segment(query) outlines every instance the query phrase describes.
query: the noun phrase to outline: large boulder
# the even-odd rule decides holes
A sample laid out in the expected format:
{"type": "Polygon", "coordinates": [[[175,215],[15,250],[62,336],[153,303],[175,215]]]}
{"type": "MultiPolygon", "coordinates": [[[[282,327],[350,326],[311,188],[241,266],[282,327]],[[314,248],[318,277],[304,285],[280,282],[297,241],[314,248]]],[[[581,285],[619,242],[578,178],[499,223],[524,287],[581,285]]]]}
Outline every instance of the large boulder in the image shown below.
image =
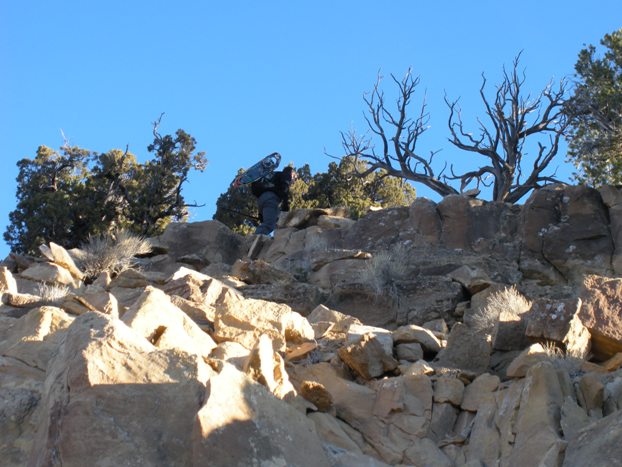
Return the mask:
{"type": "Polygon", "coordinates": [[[2,465],[8,467],[20,467],[26,465],[31,451],[37,424],[41,397],[45,378],[45,372],[28,365],[15,358],[7,357],[0,357],[0,457],[2,465]]]}
{"type": "Polygon", "coordinates": [[[18,293],[17,283],[15,279],[9,269],[5,266],[0,266],[0,292],[18,293]]]}
{"type": "Polygon", "coordinates": [[[339,349],[339,356],[354,372],[363,378],[368,380],[382,375],[397,368],[398,362],[392,357],[392,347],[391,353],[387,353],[379,339],[374,335],[370,333],[362,336],[357,342],[344,346],[339,349]]]}
{"type": "Polygon", "coordinates": [[[426,352],[436,355],[441,349],[441,343],[438,337],[431,330],[412,324],[402,326],[393,331],[392,334],[393,339],[396,344],[417,343],[421,345],[426,352]]]}
{"type": "Polygon", "coordinates": [[[437,358],[437,365],[464,370],[480,374],[487,371],[490,361],[491,345],[486,335],[476,331],[461,323],[457,323],[453,327],[448,337],[447,347],[440,352],[437,358]]]}
{"type": "Polygon", "coordinates": [[[58,348],[65,336],[67,329],[74,319],[68,315],[62,309],[50,306],[43,306],[31,310],[24,316],[16,320],[12,327],[0,331],[0,355],[10,357],[39,370],[45,371],[49,362],[58,350],[58,348]]]}
{"type": "Polygon", "coordinates": [[[596,357],[604,360],[622,351],[622,315],[619,310],[622,305],[622,279],[597,276],[592,275],[585,278],[580,294],[583,303],[579,314],[580,318],[591,334],[592,342],[592,351],[596,357]]]}
{"type": "Polygon", "coordinates": [[[329,294],[324,290],[314,285],[302,282],[296,282],[289,284],[254,284],[244,286],[237,288],[244,297],[249,298],[270,301],[285,304],[289,306],[294,310],[306,316],[319,305],[327,300],[329,294]]]}
{"type": "Polygon", "coordinates": [[[82,280],[85,274],[78,268],[70,254],[61,246],[51,241],[48,246],[44,244],[39,247],[40,251],[52,262],[68,270],[73,277],[78,280],[82,280]]]}
{"type": "Polygon", "coordinates": [[[230,291],[225,291],[215,304],[216,310],[214,325],[214,337],[217,342],[230,341],[238,342],[250,350],[254,347],[262,334],[266,334],[272,340],[275,351],[285,351],[287,342],[300,342],[314,339],[314,333],[313,329],[306,319],[286,305],[255,299],[246,299],[230,291]]]}
{"type": "Polygon", "coordinates": [[[200,357],[171,349],[159,350],[120,321],[96,312],[91,312],[76,318],[48,369],[45,385],[46,391],[41,403],[42,417],[31,452],[29,465],[156,465],[185,466],[192,464],[192,434],[197,412],[200,408],[205,394],[205,384],[213,372],[200,357]]]}
{"type": "Polygon", "coordinates": [[[563,458],[565,443],[560,434],[560,413],[566,397],[573,394],[572,384],[567,374],[557,370],[548,362],[543,362],[531,368],[527,374],[527,378],[516,420],[516,435],[515,444],[509,459],[509,465],[525,466],[530,465],[560,465],[563,458]]]}
{"type": "Polygon", "coordinates": [[[70,272],[65,268],[54,263],[42,262],[40,263],[36,263],[27,269],[21,272],[21,277],[27,279],[38,282],[42,282],[48,284],[58,284],[75,288],[80,287],[80,281],[74,278],[70,272]]]}
{"type": "Polygon", "coordinates": [[[343,243],[348,248],[360,249],[366,251],[372,251],[384,248],[396,242],[400,234],[404,229],[409,217],[409,208],[405,207],[400,207],[396,208],[389,208],[376,211],[371,211],[350,228],[345,235],[343,243]]]}
{"type": "Polygon", "coordinates": [[[564,348],[567,354],[579,358],[587,358],[591,347],[590,333],[581,320],[578,314],[582,304],[580,299],[558,300],[547,300],[541,299],[534,302],[527,316],[526,336],[535,341],[551,341],[564,348]]]}
{"type": "Polygon", "coordinates": [[[207,265],[213,263],[221,263],[232,264],[239,258],[246,254],[247,245],[242,237],[234,233],[223,224],[217,221],[203,221],[190,223],[171,223],[160,236],[153,239],[154,246],[166,249],[169,256],[178,261],[189,255],[194,255],[207,265]]]}
{"type": "Polygon", "coordinates": [[[569,441],[563,463],[563,467],[582,467],[588,465],[618,466],[622,465],[622,443],[620,443],[620,434],[622,431],[622,411],[618,411],[608,416],[592,423],[581,430],[569,441]]]}
{"type": "Polygon", "coordinates": [[[403,225],[403,230],[400,236],[401,240],[406,241],[410,240],[414,246],[435,246],[439,244],[441,235],[442,227],[441,217],[435,202],[424,198],[418,198],[410,205],[408,219],[403,225]]]}
{"type": "Polygon", "coordinates": [[[209,395],[205,403],[196,416],[192,454],[192,461],[185,465],[236,466],[267,465],[326,466],[330,465],[317,434],[313,423],[303,414],[288,404],[277,399],[264,387],[229,365],[225,366],[218,376],[211,378],[209,395]]]}
{"type": "Polygon", "coordinates": [[[612,267],[616,275],[622,275],[622,191],[620,186],[604,186],[599,189],[603,202],[608,209],[608,216],[610,221],[609,225],[614,246],[614,252],[612,258],[612,267]]]}
{"type": "Polygon", "coordinates": [[[289,380],[288,374],[285,369],[285,362],[279,353],[274,351],[273,345],[268,336],[262,335],[256,345],[251,351],[244,365],[243,370],[256,381],[263,385],[272,393],[280,399],[295,395],[295,390],[289,380]]]}
{"type": "Polygon", "coordinates": [[[460,195],[448,195],[437,206],[442,222],[441,243],[448,248],[456,248],[490,254],[497,254],[507,259],[518,259],[518,251],[517,233],[520,208],[509,204],[486,202],[460,195]]]}
{"type": "Polygon", "coordinates": [[[360,385],[342,378],[330,364],[321,363],[304,368],[297,368],[295,377],[299,380],[314,381],[321,384],[330,393],[337,417],[361,433],[382,460],[392,465],[405,462],[410,463],[412,453],[406,451],[413,446],[413,438],[426,438],[432,416],[433,394],[432,384],[428,376],[404,376],[378,380],[367,386],[360,385]]]}
{"type": "Polygon", "coordinates": [[[521,266],[526,276],[545,280],[548,274],[548,281],[554,281],[560,272],[564,280],[580,281],[586,273],[605,274],[611,272],[611,259],[614,247],[609,226],[608,212],[598,191],[585,186],[552,185],[534,192],[524,205],[523,212],[522,232],[523,244],[521,266]],[[534,264],[539,264],[540,272],[534,264]]]}
{"type": "Polygon", "coordinates": [[[147,287],[145,291],[129,310],[123,315],[122,319],[125,324],[158,348],[176,349],[207,358],[216,344],[208,334],[201,330],[199,326],[177,307],[173,305],[167,295],[160,290],[152,287],[147,287]]]}
{"type": "Polygon", "coordinates": [[[453,316],[456,306],[465,299],[464,289],[461,284],[446,276],[440,275],[423,275],[396,282],[399,299],[399,305],[396,319],[397,325],[410,324],[421,325],[426,322],[436,319],[442,318],[448,321],[453,321],[453,316]]]}

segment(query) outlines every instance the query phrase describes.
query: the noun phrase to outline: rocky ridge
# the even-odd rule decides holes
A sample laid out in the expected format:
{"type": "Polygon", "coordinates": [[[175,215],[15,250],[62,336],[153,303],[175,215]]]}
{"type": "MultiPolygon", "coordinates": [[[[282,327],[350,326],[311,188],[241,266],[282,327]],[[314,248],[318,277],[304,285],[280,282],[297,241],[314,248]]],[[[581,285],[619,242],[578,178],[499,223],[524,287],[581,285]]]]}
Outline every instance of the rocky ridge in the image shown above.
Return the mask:
{"type": "Polygon", "coordinates": [[[535,192],[523,207],[486,202],[453,195],[438,203],[419,198],[409,207],[372,212],[356,222],[346,218],[341,210],[295,210],[288,215],[252,260],[246,254],[253,239],[240,237],[215,221],[171,225],[153,244],[152,256],[138,259],[139,266],[112,277],[105,273],[87,284],[74,256],[54,243],[42,246],[40,259],[12,255],[0,269],[0,455],[3,465],[232,465],[361,466],[402,465],[431,466],[618,465],[622,450],[618,441],[622,420],[621,247],[622,193],[615,188],[552,186],[535,192]],[[63,296],[51,297],[44,288],[66,287],[63,296]]]}

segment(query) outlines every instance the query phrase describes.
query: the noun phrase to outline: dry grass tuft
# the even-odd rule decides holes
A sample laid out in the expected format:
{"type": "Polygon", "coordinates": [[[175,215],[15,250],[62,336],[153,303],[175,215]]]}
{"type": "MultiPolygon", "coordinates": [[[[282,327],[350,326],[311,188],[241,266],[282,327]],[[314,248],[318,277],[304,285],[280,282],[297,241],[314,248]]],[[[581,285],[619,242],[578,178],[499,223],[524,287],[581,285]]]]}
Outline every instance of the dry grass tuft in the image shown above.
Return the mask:
{"type": "Polygon", "coordinates": [[[151,246],[148,240],[127,231],[120,231],[111,234],[89,237],[88,241],[81,247],[81,252],[79,260],[80,265],[85,274],[89,278],[95,278],[102,272],[107,271],[113,276],[133,267],[137,255],[149,253],[151,250],[151,246]]]}
{"type": "Polygon", "coordinates": [[[376,253],[367,261],[365,270],[363,274],[363,280],[371,286],[376,295],[381,295],[390,292],[392,296],[396,293],[394,281],[396,280],[403,279],[408,271],[405,259],[408,254],[407,248],[402,244],[398,244],[387,250],[380,251],[376,253]]]}
{"type": "Polygon", "coordinates": [[[527,299],[517,290],[515,286],[513,286],[492,294],[489,298],[486,306],[475,311],[471,317],[472,321],[471,327],[480,332],[491,333],[499,319],[500,313],[506,312],[517,317],[528,311],[531,307],[531,302],[527,299]]]}
{"type": "Polygon", "coordinates": [[[566,352],[553,342],[551,341],[547,341],[542,344],[546,355],[555,368],[563,370],[572,376],[580,372],[584,360],[566,352]]]}
{"type": "Polygon", "coordinates": [[[55,284],[39,283],[37,286],[37,295],[41,297],[43,302],[50,305],[56,305],[60,303],[69,293],[69,288],[66,286],[55,284]]]}

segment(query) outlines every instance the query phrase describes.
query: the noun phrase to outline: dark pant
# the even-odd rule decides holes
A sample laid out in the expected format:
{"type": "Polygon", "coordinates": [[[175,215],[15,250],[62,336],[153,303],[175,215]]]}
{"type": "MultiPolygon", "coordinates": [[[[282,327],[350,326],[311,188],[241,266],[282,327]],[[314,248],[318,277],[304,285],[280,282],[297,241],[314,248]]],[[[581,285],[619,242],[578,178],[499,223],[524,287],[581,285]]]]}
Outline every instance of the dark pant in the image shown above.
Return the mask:
{"type": "Polygon", "coordinates": [[[280,199],[276,194],[270,191],[267,191],[260,195],[258,199],[258,209],[261,216],[262,222],[256,229],[255,233],[269,235],[275,228],[278,220],[280,199]]]}

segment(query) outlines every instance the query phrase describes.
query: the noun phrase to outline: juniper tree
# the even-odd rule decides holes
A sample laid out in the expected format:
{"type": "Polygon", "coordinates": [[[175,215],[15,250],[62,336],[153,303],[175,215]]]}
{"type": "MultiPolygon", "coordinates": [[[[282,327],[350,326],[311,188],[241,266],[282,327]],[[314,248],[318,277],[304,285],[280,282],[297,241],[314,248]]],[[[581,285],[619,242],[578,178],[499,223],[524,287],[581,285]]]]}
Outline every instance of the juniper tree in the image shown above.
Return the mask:
{"type": "Polygon", "coordinates": [[[591,45],[580,51],[575,67],[577,80],[569,109],[572,118],[569,135],[569,160],[580,170],[576,177],[578,181],[592,185],[610,184],[614,185],[622,183],[622,28],[604,36],[601,41],[602,55],[598,55],[597,47],[591,45]]]}
{"type": "Polygon", "coordinates": [[[52,241],[68,248],[77,247],[91,236],[103,234],[122,228],[141,235],[154,235],[160,233],[169,222],[186,218],[189,206],[182,195],[182,187],[187,181],[190,170],[204,170],[206,162],[205,153],[195,151],[196,142],[193,137],[180,129],[174,135],[161,136],[157,131],[160,119],[154,125],[154,142],[147,148],[155,156],[141,165],[129,151],[113,150],[101,154],[65,144],[58,152],[40,145],[34,158],[24,158],[18,162],[17,191],[17,206],[9,215],[10,222],[3,236],[14,252],[35,253],[41,243],[52,241]]]}

